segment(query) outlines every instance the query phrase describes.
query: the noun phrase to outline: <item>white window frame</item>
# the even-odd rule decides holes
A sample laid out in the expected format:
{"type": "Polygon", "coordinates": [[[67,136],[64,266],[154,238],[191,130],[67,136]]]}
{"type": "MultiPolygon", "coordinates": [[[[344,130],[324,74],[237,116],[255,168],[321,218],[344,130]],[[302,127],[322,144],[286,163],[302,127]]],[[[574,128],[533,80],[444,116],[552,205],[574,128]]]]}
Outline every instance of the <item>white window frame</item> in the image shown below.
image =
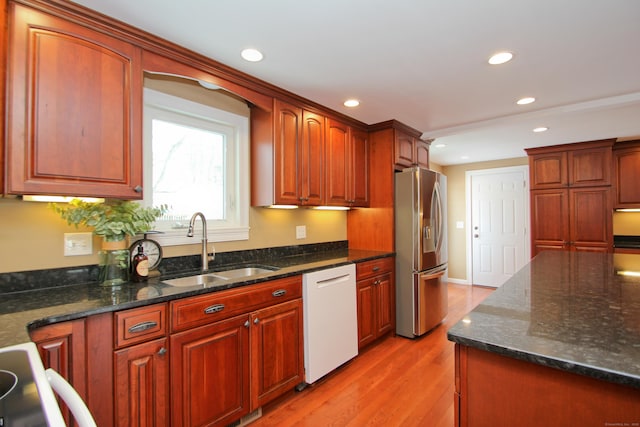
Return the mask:
{"type": "MultiPolygon", "coordinates": [[[[152,152],[152,118],[157,117],[154,111],[161,110],[186,115],[219,123],[233,127],[236,131],[236,157],[235,155],[237,192],[232,203],[237,206],[237,222],[233,224],[223,224],[219,221],[207,219],[207,232],[209,242],[249,240],[249,182],[250,178],[249,157],[249,118],[151,89],[145,87],[144,92],[143,142],[144,188],[148,188],[143,197],[143,204],[150,207],[153,203],[152,196],[153,157],[152,152]]],[[[202,233],[202,222],[197,218],[193,238],[186,237],[187,228],[174,230],[163,230],[163,234],[154,234],[150,237],[165,246],[182,245],[200,243],[200,237],[202,233]]]]}

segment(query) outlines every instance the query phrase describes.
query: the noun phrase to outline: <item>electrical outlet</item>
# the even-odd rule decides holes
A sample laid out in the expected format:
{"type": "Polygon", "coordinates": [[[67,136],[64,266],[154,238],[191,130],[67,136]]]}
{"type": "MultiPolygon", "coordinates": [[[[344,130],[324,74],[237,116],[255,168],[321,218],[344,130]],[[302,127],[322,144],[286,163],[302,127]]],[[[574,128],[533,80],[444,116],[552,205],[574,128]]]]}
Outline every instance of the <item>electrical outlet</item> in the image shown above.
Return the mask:
{"type": "Polygon", "coordinates": [[[64,256],[68,256],[91,255],[93,251],[92,248],[92,232],[87,232],[85,233],[64,233],[64,256]]]}
{"type": "Polygon", "coordinates": [[[306,237],[306,226],[304,225],[299,225],[301,226],[296,226],[296,239],[305,239],[306,237]]]}

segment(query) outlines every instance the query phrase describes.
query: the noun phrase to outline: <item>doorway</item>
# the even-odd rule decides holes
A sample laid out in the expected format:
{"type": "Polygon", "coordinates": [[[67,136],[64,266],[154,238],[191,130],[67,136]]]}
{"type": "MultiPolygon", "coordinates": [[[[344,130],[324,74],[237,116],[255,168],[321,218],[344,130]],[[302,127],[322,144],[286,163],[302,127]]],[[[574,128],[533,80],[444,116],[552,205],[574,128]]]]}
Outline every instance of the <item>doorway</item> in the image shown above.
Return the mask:
{"type": "Polygon", "coordinates": [[[467,275],[471,284],[484,286],[499,287],[528,262],[530,255],[529,232],[529,200],[528,165],[471,171],[466,171],[467,199],[467,225],[467,253],[471,257],[467,261],[467,275]]]}

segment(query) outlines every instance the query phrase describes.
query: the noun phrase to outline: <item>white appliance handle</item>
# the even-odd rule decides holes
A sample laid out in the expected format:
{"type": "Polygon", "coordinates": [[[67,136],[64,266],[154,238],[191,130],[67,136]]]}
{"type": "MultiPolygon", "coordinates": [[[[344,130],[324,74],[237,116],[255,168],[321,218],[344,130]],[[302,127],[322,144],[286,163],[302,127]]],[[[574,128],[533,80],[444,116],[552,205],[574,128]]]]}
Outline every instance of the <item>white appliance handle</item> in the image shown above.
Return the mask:
{"type": "Polygon", "coordinates": [[[54,370],[48,367],[45,371],[45,375],[53,390],[58,394],[68,407],[79,427],[97,427],[95,422],[84,402],[73,387],[60,375],[54,370]]]}

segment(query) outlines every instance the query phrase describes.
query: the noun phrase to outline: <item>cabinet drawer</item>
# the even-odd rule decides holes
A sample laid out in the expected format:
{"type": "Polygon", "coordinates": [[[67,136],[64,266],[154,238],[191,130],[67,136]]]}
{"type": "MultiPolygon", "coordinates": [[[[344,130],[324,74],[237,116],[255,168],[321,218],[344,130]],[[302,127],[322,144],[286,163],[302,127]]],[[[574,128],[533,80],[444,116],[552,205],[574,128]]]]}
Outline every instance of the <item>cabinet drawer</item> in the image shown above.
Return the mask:
{"type": "Polygon", "coordinates": [[[156,304],[154,305],[117,312],[114,315],[116,327],[116,347],[119,348],[160,337],[165,336],[167,329],[167,325],[166,315],[167,311],[166,304],[156,304]]]}
{"type": "Polygon", "coordinates": [[[387,257],[374,260],[362,262],[356,264],[357,279],[359,280],[365,278],[371,277],[382,273],[392,271],[394,264],[394,257],[387,257]]]}
{"type": "Polygon", "coordinates": [[[178,331],[202,325],[271,305],[297,298],[301,298],[302,292],[302,277],[298,276],[275,280],[255,285],[249,285],[234,289],[222,291],[171,302],[172,332],[178,331]]]}

